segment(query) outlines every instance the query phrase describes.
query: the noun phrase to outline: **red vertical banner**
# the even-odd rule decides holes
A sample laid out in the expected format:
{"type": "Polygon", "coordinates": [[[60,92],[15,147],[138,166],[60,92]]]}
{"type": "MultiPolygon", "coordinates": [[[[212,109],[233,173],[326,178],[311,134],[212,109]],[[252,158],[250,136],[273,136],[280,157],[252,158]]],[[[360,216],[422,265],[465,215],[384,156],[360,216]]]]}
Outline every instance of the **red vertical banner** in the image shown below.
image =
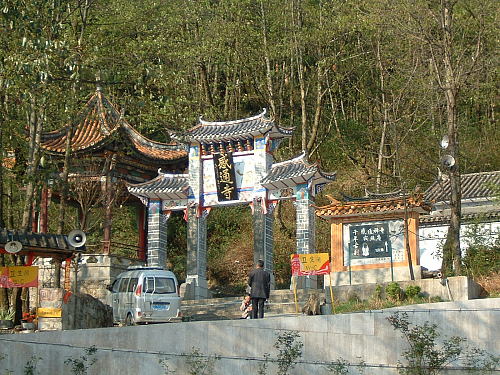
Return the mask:
{"type": "Polygon", "coordinates": [[[70,291],[71,287],[71,278],[70,280],[71,264],[72,258],[67,258],[65,261],[65,269],[64,288],[65,290],[70,291]]]}

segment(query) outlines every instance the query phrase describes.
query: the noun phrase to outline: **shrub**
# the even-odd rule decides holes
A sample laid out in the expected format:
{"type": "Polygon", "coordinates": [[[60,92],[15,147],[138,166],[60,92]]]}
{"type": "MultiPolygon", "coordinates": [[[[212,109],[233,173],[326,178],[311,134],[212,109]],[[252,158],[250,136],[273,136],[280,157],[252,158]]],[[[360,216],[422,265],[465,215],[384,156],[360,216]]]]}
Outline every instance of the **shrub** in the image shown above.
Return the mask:
{"type": "Polygon", "coordinates": [[[403,357],[407,363],[398,362],[398,372],[403,375],[436,375],[441,373],[445,369],[447,365],[462,358],[468,371],[482,372],[495,370],[499,362],[499,358],[492,355],[482,350],[474,348],[469,349],[463,346],[466,339],[456,336],[444,340],[440,340],[440,336],[437,330],[437,325],[426,322],[422,325],[411,325],[407,313],[396,313],[387,318],[393,328],[401,332],[408,345],[408,349],[403,352],[403,357]],[[441,345],[436,344],[439,341],[443,341],[441,345]]]}
{"type": "Polygon", "coordinates": [[[278,375],[287,375],[289,370],[293,369],[298,359],[302,354],[303,343],[296,340],[301,337],[298,332],[294,331],[286,331],[277,334],[277,339],[274,346],[278,351],[277,361],[278,367],[278,375]]]}
{"type": "Polygon", "coordinates": [[[414,285],[409,285],[405,290],[405,294],[408,298],[413,299],[419,296],[421,291],[421,290],[420,286],[414,285]]]}
{"type": "Polygon", "coordinates": [[[389,299],[393,301],[401,301],[403,298],[403,291],[397,282],[390,282],[386,287],[386,294],[389,299]]]}

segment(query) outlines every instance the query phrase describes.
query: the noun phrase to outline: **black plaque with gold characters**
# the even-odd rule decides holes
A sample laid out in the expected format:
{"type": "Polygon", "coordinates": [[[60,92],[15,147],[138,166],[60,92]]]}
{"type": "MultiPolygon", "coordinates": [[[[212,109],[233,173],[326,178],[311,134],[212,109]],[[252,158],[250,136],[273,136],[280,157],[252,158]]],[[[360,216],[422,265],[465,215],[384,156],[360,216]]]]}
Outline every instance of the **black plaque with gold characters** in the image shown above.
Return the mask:
{"type": "Polygon", "coordinates": [[[213,154],[214,160],[215,178],[216,182],[218,198],[219,201],[229,201],[238,199],[237,194],[235,174],[232,153],[228,153],[220,154],[213,154]]]}
{"type": "Polygon", "coordinates": [[[354,225],[350,226],[349,230],[351,250],[351,259],[375,258],[384,257],[390,257],[392,249],[388,223],[379,223],[368,224],[367,222],[362,225],[354,225]]]}

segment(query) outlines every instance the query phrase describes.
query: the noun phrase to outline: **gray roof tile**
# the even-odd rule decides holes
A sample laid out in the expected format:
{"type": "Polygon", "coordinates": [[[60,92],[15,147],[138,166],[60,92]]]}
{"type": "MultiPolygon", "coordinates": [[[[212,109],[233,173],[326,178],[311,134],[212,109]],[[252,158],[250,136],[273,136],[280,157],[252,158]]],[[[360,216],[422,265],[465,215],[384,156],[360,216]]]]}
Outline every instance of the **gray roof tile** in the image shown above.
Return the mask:
{"type": "Polygon", "coordinates": [[[188,174],[165,174],[160,172],[156,178],[146,182],[138,184],[129,184],[128,187],[129,192],[137,196],[142,196],[148,198],[165,198],[168,196],[172,198],[186,198],[189,187],[188,174]]]}
{"type": "Polygon", "coordinates": [[[38,251],[36,250],[61,253],[85,250],[85,246],[75,248],[68,243],[67,235],[58,235],[47,233],[35,233],[26,231],[14,230],[10,230],[3,228],[0,231],[0,244],[3,245],[11,241],[19,241],[23,246],[23,251],[26,247],[30,251],[38,251]]]}
{"type": "Polygon", "coordinates": [[[261,114],[248,118],[230,121],[212,122],[205,121],[200,118],[199,124],[188,130],[183,134],[172,134],[173,139],[182,139],[193,140],[203,142],[217,142],[244,139],[249,136],[253,136],[266,134],[270,132],[273,137],[288,137],[292,135],[293,129],[280,127],[276,125],[271,119],[265,117],[265,109],[261,114]]]}
{"type": "Polygon", "coordinates": [[[260,182],[263,186],[270,188],[284,188],[286,186],[290,187],[296,184],[304,183],[314,176],[316,180],[323,180],[317,182],[327,182],[335,180],[335,173],[323,173],[316,164],[310,164],[306,162],[304,155],[298,157],[284,162],[273,164],[270,171],[268,173],[260,182]]]}
{"type": "MultiPolygon", "coordinates": [[[[462,199],[485,198],[489,198],[495,195],[493,186],[500,187],[500,171],[494,171],[492,172],[486,172],[466,174],[461,175],[461,179],[462,199]]],[[[442,179],[435,182],[425,191],[425,198],[427,201],[440,202],[450,200],[450,184],[448,179],[442,179]]]]}

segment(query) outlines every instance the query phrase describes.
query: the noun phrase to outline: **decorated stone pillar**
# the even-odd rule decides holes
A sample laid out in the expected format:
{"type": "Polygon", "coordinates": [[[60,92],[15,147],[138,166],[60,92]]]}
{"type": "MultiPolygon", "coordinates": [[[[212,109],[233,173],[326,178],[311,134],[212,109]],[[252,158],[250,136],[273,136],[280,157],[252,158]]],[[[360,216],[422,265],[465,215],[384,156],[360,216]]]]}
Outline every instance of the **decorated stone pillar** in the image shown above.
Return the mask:
{"type": "MultiPolygon", "coordinates": [[[[295,204],[296,210],[296,236],[297,254],[308,254],[316,252],[315,249],[315,211],[312,206],[314,202],[311,198],[311,193],[307,184],[301,184],[294,187],[296,198],[295,204]]],[[[298,288],[317,288],[317,278],[314,276],[303,276],[298,278],[298,288]]]]}
{"type": "Polygon", "coordinates": [[[159,267],[166,268],[167,255],[166,251],[167,245],[167,228],[162,212],[162,202],[159,200],[150,200],[148,204],[148,237],[147,260],[147,265],[151,267],[159,267]]]}
{"type": "Polygon", "coordinates": [[[269,138],[265,136],[259,136],[254,138],[254,161],[256,181],[254,188],[253,213],[254,245],[254,263],[261,258],[264,262],[264,267],[272,274],[274,269],[273,258],[273,229],[274,217],[272,212],[268,212],[267,191],[259,182],[268,174],[273,162],[273,156],[268,150],[268,146],[269,138]]]}
{"type": "Polygon", "coordinates": [[[189,156],[189,181],[190,191],[188,196],[187,209],[188,224],[187,243],[187,265],[186,290],[184,298],[189,299],[202,299],[208,297],[208,286],[206,276],[207,261],[206,218],[201,208],[203,204],[202,194],[203,190],[203,166],[201,156],[200,143],[194,142],[190,145],[189,156]]]}
{"type": "Polygon", "coordinates": [[[264,268],[272,273],[273,269],[273,231],[274,217],[272,212],[265,212],[260,201],[255,200],[253,204],[253,219],[254,241],[254,264],[261,258],[264,262],[264,268]]]}
{"type": "Polygon", "coordinates": [[[207,232],[206,219],[205,215],[198,215],[198,211],[197,206],[188,208],[188,230],[187,253],[187,273],[186,282],[189,286],[186,290],[185,299],[203,299],[208,297],[208,286],[206,277],[207,261],[207,240],[206,242],[207,232]]]}

